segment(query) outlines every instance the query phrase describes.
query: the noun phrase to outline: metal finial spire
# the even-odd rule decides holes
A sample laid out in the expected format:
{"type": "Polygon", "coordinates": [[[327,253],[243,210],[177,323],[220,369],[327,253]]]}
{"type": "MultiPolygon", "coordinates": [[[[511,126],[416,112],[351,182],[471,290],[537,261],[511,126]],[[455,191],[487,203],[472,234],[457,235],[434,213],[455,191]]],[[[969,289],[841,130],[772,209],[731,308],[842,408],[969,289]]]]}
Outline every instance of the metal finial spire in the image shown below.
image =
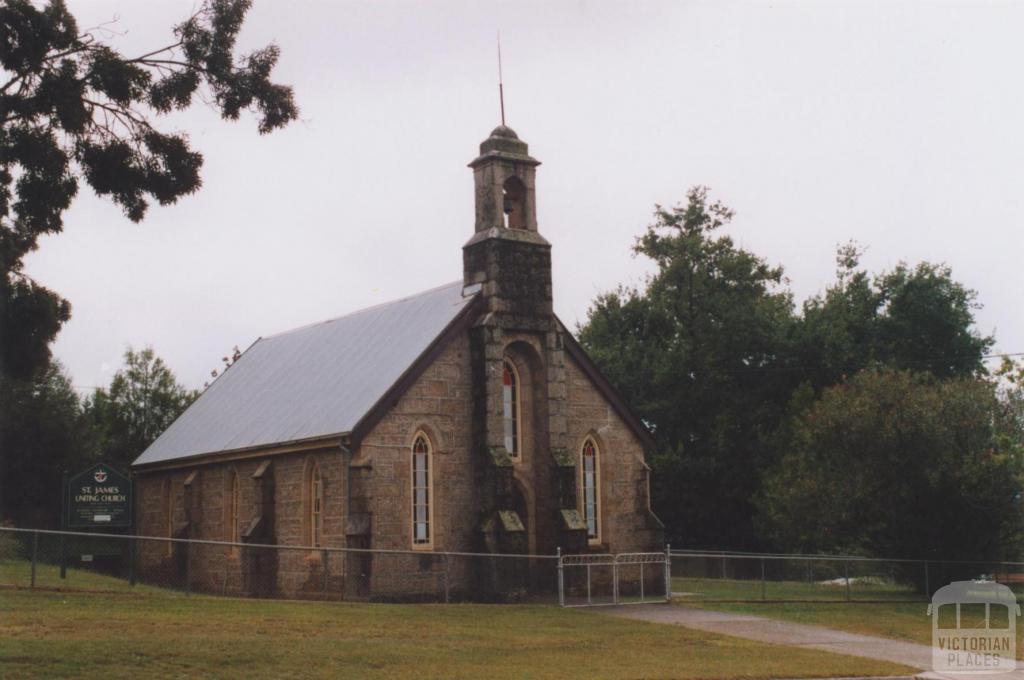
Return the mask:
{"type": "Polygon", "coordinates": [[[499,94],[501,118],[501,123],[503,127],[505,124],[505,113],[503,93],[503,87],[502,66],[500,42],[500,31],[498,31],[497,36],[498,72],[499,70],[499,94]]]}

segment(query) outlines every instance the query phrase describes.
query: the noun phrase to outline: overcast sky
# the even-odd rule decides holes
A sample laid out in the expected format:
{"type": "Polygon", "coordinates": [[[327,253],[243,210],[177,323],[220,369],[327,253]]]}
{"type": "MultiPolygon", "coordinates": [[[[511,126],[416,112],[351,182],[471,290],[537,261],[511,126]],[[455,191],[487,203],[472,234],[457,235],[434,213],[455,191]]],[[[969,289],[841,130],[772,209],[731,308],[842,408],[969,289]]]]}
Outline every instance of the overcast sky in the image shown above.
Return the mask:
{"type": "MultiPolygon", "coordinates": [[[[641,280],[650,265],[629,255],[633,238],[649,223],[654,203],[678,203],[690,185],[704,184],[738,213],[728,231],[743,246],[785,267],[798,301],[821,290],[833,279],[835,246],[853,238],[868,249],[863,263],[874,271],[923,260],[949,263],[956,279],[979,292],[979,330],[996,333],[998,351],[1024,353],[1024,319],[1019,312],[1024,248],[1024,41],[1020,40],[1024,3],[536,2],[289,2],[256,0],[240,40],[245,51],[275,41],[283,51],[276,79],[294,85],[303,120],[263,138],[251,118],[227,124],[202,105],[166,121],[166,127],[187,130],[206,158],[202,191],[168,208],[153,207],[143,224],[132,224],[110,202],[97,199],[85,185],[66,217],[65,233],[44,239],[26,271],[73,302],[73,315],[54,347],[79,386],[106,385],[128,345],[152,344],[187,386],[199,387],[232,346],[248,347],[256,338],[413,293],[461,278],[461,247],[473,231],[472,174],[466,166],[498,119],[495,35],[501,29],[508,121],[541,162],[537,183],[539,229],[553,245],[555,309],[573,327],[598,292],[641,280]]],[[[170,27],[190,14],[193,2],[70,1],[82,29],[118,18],[112,43],[130,55],[170,43],[170,27]]]]}

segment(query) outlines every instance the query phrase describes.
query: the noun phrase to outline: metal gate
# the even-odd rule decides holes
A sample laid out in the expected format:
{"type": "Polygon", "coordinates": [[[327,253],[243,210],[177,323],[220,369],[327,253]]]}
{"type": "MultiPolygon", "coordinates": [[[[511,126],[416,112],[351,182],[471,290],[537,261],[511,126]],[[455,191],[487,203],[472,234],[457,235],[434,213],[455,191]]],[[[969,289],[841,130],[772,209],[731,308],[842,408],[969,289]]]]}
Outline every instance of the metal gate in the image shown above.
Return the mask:
{"type": "Polygon", "coordinates": [[[671,595],[671,562],[670,553],[667,547],[665,552],[643,552],[635,553],[559,555],[558,568],[558,583],[559,605],[565,607],[576,607],[630,604],[650,602],[668,602],[671,595]]]}

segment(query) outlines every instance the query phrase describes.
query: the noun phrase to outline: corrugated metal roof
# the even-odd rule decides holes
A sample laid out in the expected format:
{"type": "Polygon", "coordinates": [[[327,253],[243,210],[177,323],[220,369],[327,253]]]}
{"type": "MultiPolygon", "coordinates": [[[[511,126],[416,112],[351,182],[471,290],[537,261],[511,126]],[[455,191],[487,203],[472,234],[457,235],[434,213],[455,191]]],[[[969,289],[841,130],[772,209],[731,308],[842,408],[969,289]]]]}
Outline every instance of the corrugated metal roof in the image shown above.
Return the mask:
{"type": "Polygon", "coordinates": [[[259,339],[229,368],[134,462],[134,466],[169,461],[198,455],[256,447],[348,433],[453,320],[474,296],[463,296],[463,282],[456,282],[410,297],[362,310],[342,317],[259,339]]]}

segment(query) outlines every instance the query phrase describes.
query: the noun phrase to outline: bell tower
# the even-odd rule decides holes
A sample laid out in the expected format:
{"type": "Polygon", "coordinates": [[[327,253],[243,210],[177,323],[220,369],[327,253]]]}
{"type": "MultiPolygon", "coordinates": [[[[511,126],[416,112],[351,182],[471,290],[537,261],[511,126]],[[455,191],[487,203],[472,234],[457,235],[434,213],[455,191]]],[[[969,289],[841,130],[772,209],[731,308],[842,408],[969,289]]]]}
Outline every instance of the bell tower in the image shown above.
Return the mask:
{"type": "Polygon", "coordinates": [[[512,324],[540,330],[548,329],[552,308],[550,244],[539,234],[536,215],[535,184],[536,167],[541,163],[528,154],[528,145],[511,129],[503,125],[494,129],[480,145],[480,155],[468,165],[474,170],[475,196],[475,233],[464,246],[464,282],[466,286],[481,284],[488,311],[521,317],[512,324]]]}
{"type": "Polygon", "coordinates": [[[478,491],[486,519],[481,527],[487,549],[502,552],[552,553],[556,547],[574,545],[566,529],[564,512],[575,512],[575,499],[557,492],[565,480],[574,481],[574,469],[564,453],[567,442],[566,369],[561,328],[552,312],[551,244],[538,232],[535,178],[539,161],[529,155],[528,146],[513,130],[501,124],[480,145],[480,155],[469,164],[475,175],[475,231],[463,248],[465,286],[482,296],[482,312],[470,331],[470,350],[474,393],[473,444],[479,463],[478,491]]]}

